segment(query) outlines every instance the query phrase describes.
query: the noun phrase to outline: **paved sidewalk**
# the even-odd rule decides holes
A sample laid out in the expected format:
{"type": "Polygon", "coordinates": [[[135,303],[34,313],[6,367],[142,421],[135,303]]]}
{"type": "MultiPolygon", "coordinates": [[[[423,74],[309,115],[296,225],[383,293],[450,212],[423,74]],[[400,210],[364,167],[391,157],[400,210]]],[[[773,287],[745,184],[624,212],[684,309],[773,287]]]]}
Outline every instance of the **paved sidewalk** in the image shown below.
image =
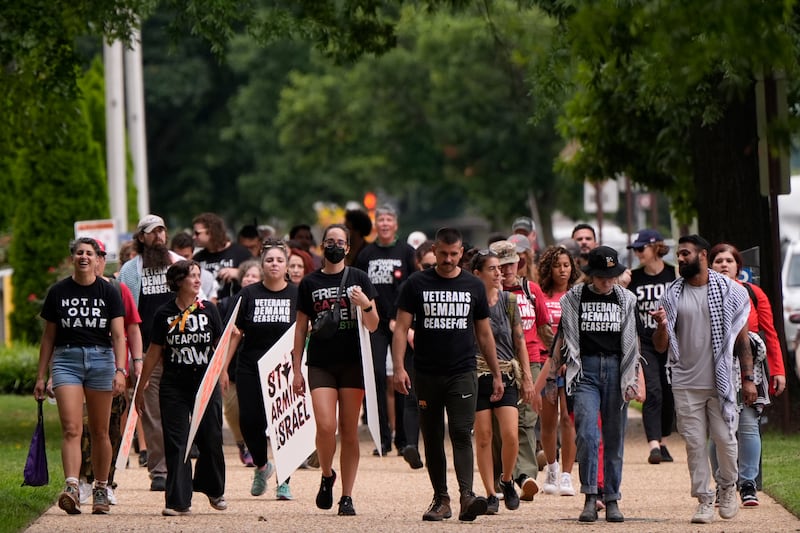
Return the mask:
{"type": "MultiPolygon", "coordinates": [[[[480,517],[473,523],[463,523],[454,518],[440,523],[421,522],[421,517],[433,497],[426,470],[411,470],[395,450],[385,458],[372,457],[373,446],[364,427],[361,442],[362,455],[353,498],[357,517],[336,517],[340,484],[336,483],[334,508],[328,512],[316,509],[314,501],[320,478],[320,470],[298,470],[291,479],[294,501],[275,501],[275,478],[270,479],[268,492],[256,499],[249,494],[253,469],[242,466],[230,435],[226,433],[227,491],[228,511],[213,511],[203,494],[195,494],[191,517],[162,517],[163,493],[150,492],[146,469],[137,467],[136,456],[131,456],[131,467],[117,474],[119,505],[113,506],[110,515],[91,516],[89,505],[82,515],[68,516],[54,505],[27,530],[32,533],[77,530],[106,530],[115,532],[214,531],[325,531],[359,530],[365,532],[452,531],[456,528],[469,528],[473,531],[527,530],[542,531],[650,531],[757,532],[800,531],[800,521],[764,493],[759,493],[761,505],[755,508],[742,508],[733,520],[718,519],[711,525],[689,524],[697,503],[689,495],[690,485],[683,442],[677,434],[668,438],[667,443],[675,463],[647,464],[647,449],[639,412],[630,409],[620,507],[627,518],[623,524],[607,524],[602,513],[596,524],[579,524],[576,519],[582,508],[583,495],[572,497],[537,495],[533,502],[523,502],[518,511],[507,511],[502,504],[499,515],[480,517]]],[[[450,461],[449,480],[451,495],[457,495],[457,485],[450,461]]],[[[482,486],[476,467],[474,487],[480,495],[482,486]]],[[[573,472],[574,486],[579,487],[576,467],[573,472]]],[[[457,517],[458,504],[452,510],[457,517]]]]}

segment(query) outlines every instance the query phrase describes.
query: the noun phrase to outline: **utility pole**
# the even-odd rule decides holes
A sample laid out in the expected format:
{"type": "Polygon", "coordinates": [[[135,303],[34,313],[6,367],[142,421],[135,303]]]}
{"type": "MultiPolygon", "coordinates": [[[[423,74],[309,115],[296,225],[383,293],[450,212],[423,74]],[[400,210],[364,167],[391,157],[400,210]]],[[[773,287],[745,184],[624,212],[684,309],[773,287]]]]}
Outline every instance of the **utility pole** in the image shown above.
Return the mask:
{"type": "Polygon", "coordinates": [[[127,228],[126,152],[125,145],[125,130],[123,80],[123,61],[122,44],[119,40],[111,44],[104,40],[105,94],[106,126],[106,158],[107,176],[111,215],[116,224],[117,232],[127,228]]]}

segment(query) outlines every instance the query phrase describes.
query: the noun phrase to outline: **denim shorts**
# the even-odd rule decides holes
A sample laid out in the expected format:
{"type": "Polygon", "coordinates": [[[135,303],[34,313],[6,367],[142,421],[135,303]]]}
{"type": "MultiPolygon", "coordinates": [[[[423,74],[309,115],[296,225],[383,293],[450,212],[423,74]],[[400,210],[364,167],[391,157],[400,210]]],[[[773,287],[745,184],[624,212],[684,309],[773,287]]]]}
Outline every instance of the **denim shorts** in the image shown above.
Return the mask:
{"type": "Polygon", "coordinates": [[[113,382],[116,369],[116,362],[112,347],[92,346],[62,346],[55,348],[52,363],[52,377],[54,389],[63,385],[81,385],[88,389],[100,391],[111,391],[113,387],[113,382]]]}

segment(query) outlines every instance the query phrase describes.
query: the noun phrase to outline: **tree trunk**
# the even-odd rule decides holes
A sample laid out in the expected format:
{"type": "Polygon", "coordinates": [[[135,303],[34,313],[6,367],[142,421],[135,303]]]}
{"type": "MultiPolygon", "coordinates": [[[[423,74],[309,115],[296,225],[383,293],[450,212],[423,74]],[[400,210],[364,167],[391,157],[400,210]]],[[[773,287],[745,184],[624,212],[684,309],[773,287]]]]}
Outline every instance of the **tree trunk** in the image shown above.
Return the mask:
{"type": "MultiPolygon", "coordinates": [[[[756,246],[760,248],[760,285],[770,299],[777,333],[782,336],[782,297],[779,277],[773,274],[782,267],[774,262],[773,243],[772,233],[779,229],[771,223],[768,197],[761,196],[759,180],[755,94],[752,88],[744,97],[729,104],[721,120],[711,126],[697,126],[692,133],[692,154],[699,233],[711,243],[729,242],[742,251],[756,246]]],[[[788,398],[778,398],[770,411],[781,427],[787,428],[788,398]]]]}

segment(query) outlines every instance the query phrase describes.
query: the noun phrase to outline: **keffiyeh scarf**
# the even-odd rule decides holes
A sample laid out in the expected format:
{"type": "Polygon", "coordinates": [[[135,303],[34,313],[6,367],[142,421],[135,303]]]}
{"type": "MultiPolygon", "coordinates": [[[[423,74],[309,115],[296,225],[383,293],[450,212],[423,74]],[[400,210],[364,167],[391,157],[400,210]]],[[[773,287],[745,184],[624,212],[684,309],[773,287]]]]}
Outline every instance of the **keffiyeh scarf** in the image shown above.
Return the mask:
{"type": "MultiPolygon", "coordinates": [[[[746,326],[749,312],[749,296],[743,288],[725,276],[708,269],[708,299],[711,327],[711,340],[714,362],[716,390],[722,409],[722,416],[732,433],[736,431],[736,414],[739,408],[737,396],[742,384],[737,370],[739,365],[735,363],[733,349],[738,334],[746,326]]],[[[677,304],[684,287],[685,279],[681,277],[668,286],[661,301],[666,313],[669,336],[669,355],[668,366],[675,366],[681,361],[675,329],[677,318],[677,304]]]]}
{"type": "MultiPolygon", "coordinates": [[[[620,379],[621,394],[624,399],[629,386],[638,391],[638,363],[640,356],[636,324],[636,296],[631,292],[615,284],[613,289],[622,312],[621,337],[622,351],[620,365],[620,379]]],[[[582,376],[582,367],[580,355],[580,331],[579,333],[581,295],[585,284],[578,284],[569,290],[560,300],[562,313],[559,328],[564,332],[564,343],[566,347],[565,361],[566,365],[566,391],[568,395],[572,395],[576,385],[582,376]]]]}

